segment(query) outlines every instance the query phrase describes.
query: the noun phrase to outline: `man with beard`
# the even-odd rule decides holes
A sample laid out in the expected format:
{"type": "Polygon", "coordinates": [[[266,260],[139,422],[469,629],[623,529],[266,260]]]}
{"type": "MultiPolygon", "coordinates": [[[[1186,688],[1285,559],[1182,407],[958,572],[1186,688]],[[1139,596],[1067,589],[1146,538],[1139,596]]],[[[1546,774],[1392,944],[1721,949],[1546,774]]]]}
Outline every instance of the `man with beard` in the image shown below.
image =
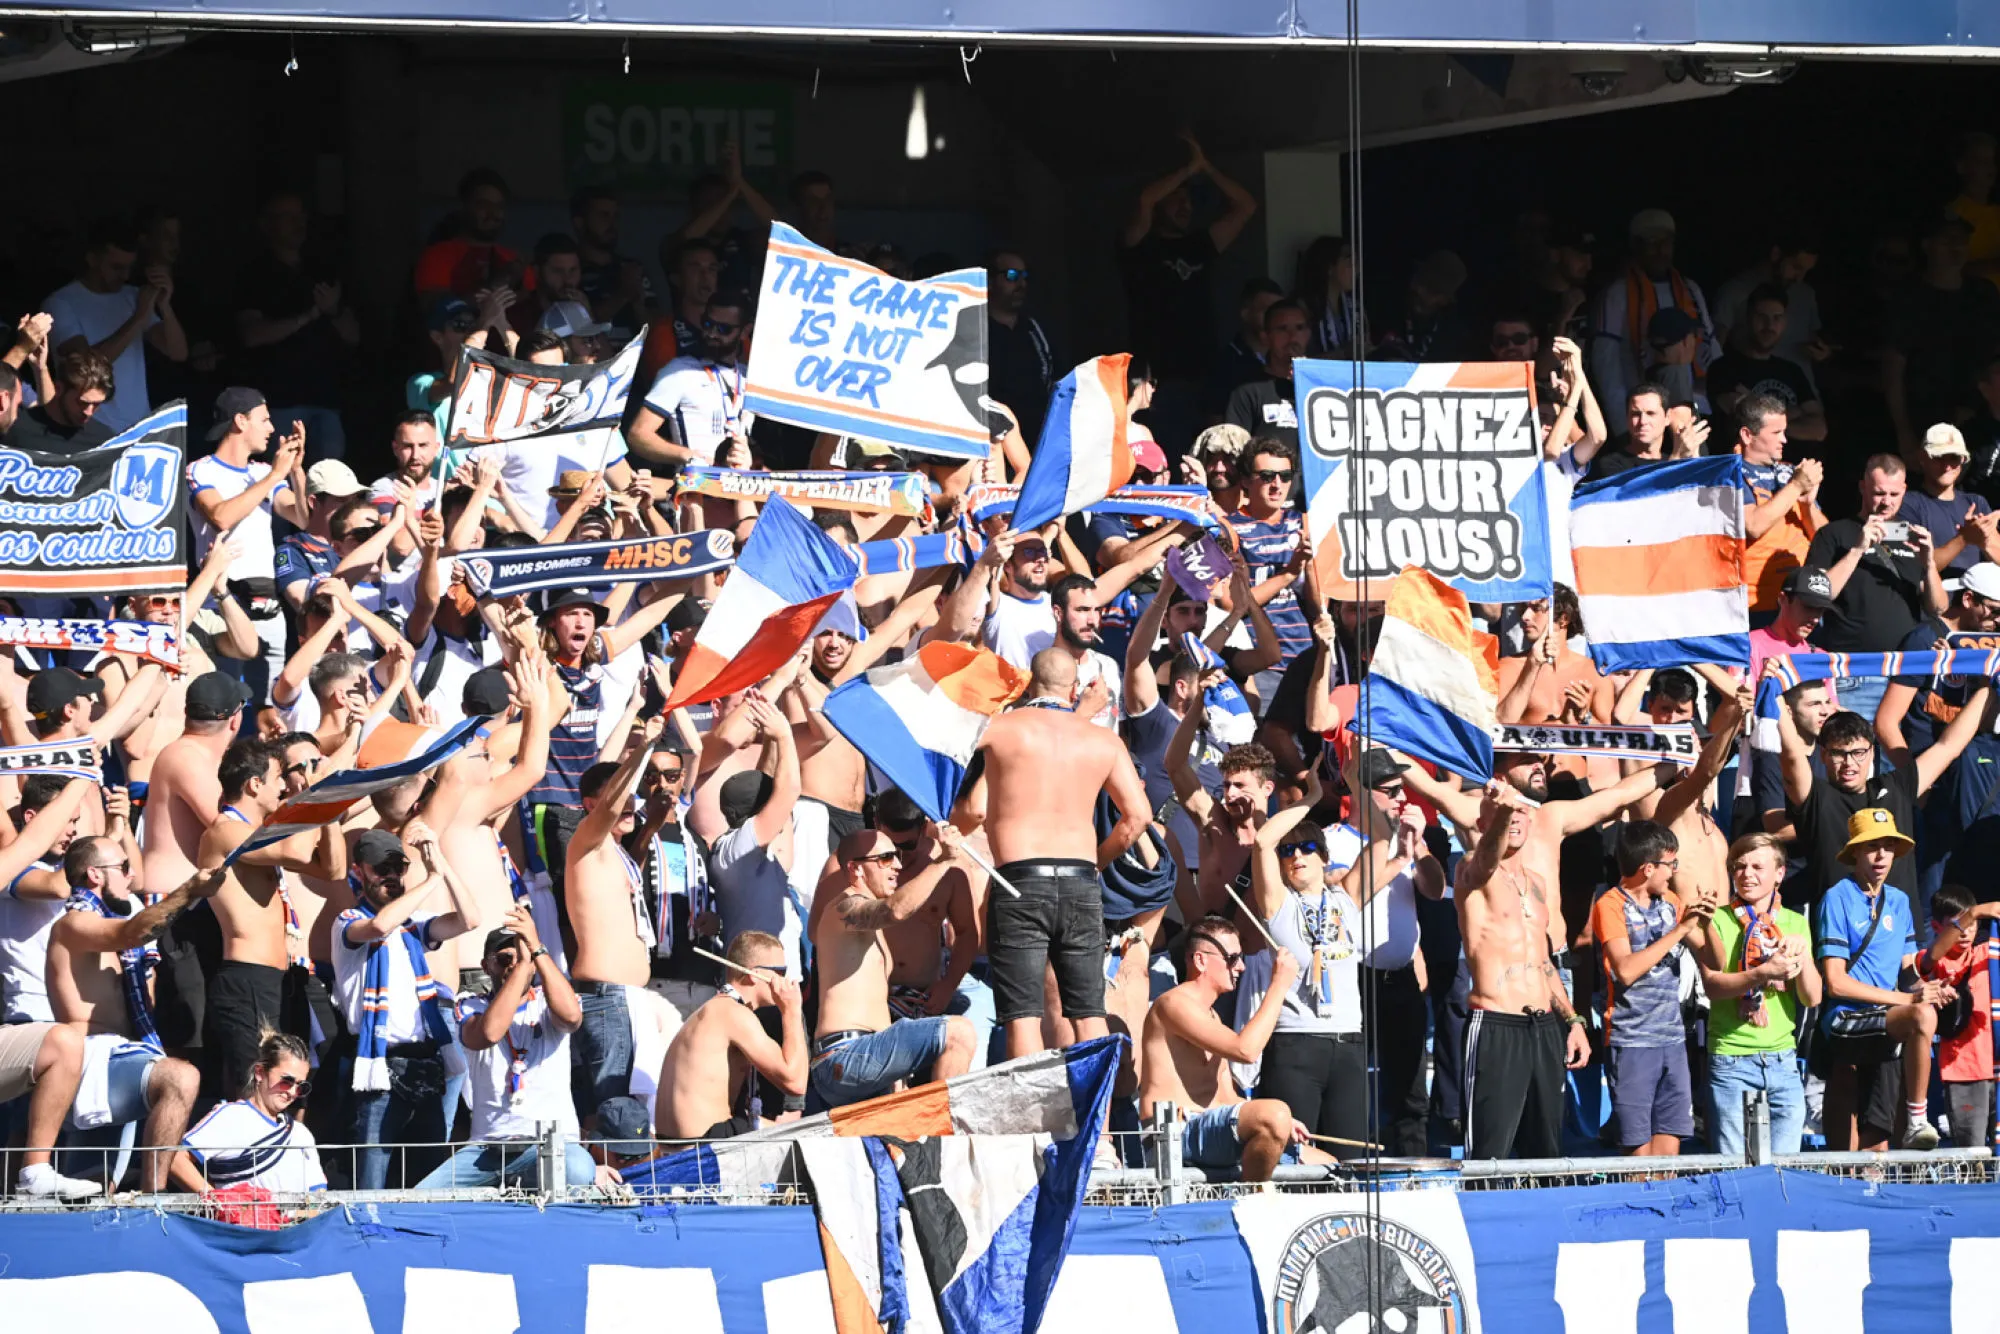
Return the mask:
{"type": "MultiPolygon", "coordinates": [[[[390,539],[391,566],[399,564],[415,551],[417,538],[415,520],[420,509],[434,514],[442,493],[442,479],[433,481],[434,466],[443,448],[439,430],[431,413],[409,410],[398,421],[389,440],[393,469],[372,481],[369,496],[384,523],[393,521],[399,504],[410,509],[409,520],[390,539]]],[[[329,533],[339,550],[340,520],[337,514],[329,523],[329,533]]],[[[349,552],[341,551],[341,566],[349,566],[349,552]]],[[[350,569],[344,575],[352,582],[355,576],[350,569]]]]}
{"type": "Polygon", "coordinates": [[[972,638],[971,622],[982,644],[1016,667],[1027,668],[1037,655],[1056,641],[1056,621],[1048,589],[1049,543],[1041,533],[1001,534],[990,539],[976,566],[943,607],[940,622],[949,638],[972,638]],[[997,571],[999,578],[998,593],[987,606],[988,592],[997,571]]]}
{"type": "Polygon", "coordinates": [[[1456,896],[1465,958],[1471,977],[1464,1064],[1466,1158],[1553,1157],[1559,1154],[1563,1069],[1580,1067],[1590,1056],[1583,1024],[1550,957],[1554,881],[1535,870],[1527,854],[1536,814],[1511,784],[1499,780],[1488,785],[1479,809],[1480,833],[1473,851],[1460,866],[1456,896]]]}
{"type": "Polygon", "coordinates": [[[826,722],[822,711],[827,694],[844,679],[842,672],[854,651],[861,625],[851,606],[844,603],[831,609],[809,642],[808,669],[797,674],[795,687],[780,699],[787,717],[797,730],[802,799],[819,805],[825,812],[825,838],[799,843],[800,866],[819,867],[839,840],[866,827],[861,812],[867,789],[867,763],[857,749],[826,722]]]}
{"type": "Polygon", "coordinates": [[[1056,625],[1055,644],[1075,660],[1077,680],[1086,690],[1085,705],[1093,699],[1103,699],[1101,706],[1082,714],[1100,726],[1115,729],[1122,717],[1123,679],[1117,664],[1102,651],[1101,614],[1097,584],[1087,576],[1076,574],[1065,576],[1048,590],[1056,625]]]}
{"type": "Polygon", "coordinates": [[[570,205],[571,222],[580,264],[580,289],[588,301],[593,319],[626,331],[637,331],[645,321],[645,312],[652,303],[652,287],[641,262],[618,254],[620,206],[615,194],[602,187],[587,187],[573,194],[570,205]]]}
{"type": "Polygon", "coordinates": [[[503,178],[494,169],[481,167],[467,172],[458,182],[455,234],[425,247],[416,265],[415,284],[419,305],[428,309],[446,296],[471,300],[484,290],[521,283],[524,269],[518,253],[497,243],[506,223],[510,192],[503,178]]]}
{"type": "MultiPolygon", "coordinates": [[[[86,1067],[101,1062],[102,1102],[86,1129],[145,1121],[143,1144],[153,1150],[177,1146],[198,1089],[200,1076],[192,1064],[163,1055],[153,1025],[146,981],[146,946],[183,908],[221,886],[221,870],[203,872],[143,909],[133,896],[137,883],[128,849],[112,838],[88,837],[74,841],[63,858],[71,896],[50,934],[47,976],[56,1019],[87,1035],[86,1067]]],[[[145,1155],[141,1188],[149,1192],[163,1190],[172,1153],[145,1155]]]]}
{"type": "Polygon", "coordinates": [[[656,928],[649,989],[667,1000],[684,1021],[715,994],[718,977],[716,965],[692,951],[692,945],[720,953],[720,921],[709,889],[706,846],[688,825],[690,815],[680,797],[691,785],[692,756],[680,749],[661,747],[650,758],[641,790],[646,817],[636,834],[649,916],[656,928]]]}
{"type": "Polygon", "coordinates": [[[649,464],[714,464],[731,440],[747,442],[756,417],[743,409],[746,369],[741,359],[753,326],[753,301],[745,292],[717,292],[709,301],[703,315],[699,346],[668,363],[655,379],[627,435],[632,450],[649,464]]]}
{"type": "Polygon", "coordinates": [[[477,905],[441,853],[436,834],[420,820],[409,821],[401,837],[382,829],[365,830],[355,841],[353,859],[357,903],[336,918],[334,937],[335,988],[356,1042],[354,1143],[364,1145],[356,1164],[356,1189],[381,1190],[387,1184],[394,1145],[420,1146],[402,1161],[399,1184],[421,1180],[435,1164],[448,1133],[443,1117],[446,1070],[443,1052],[453,1041],[442,1012],[451,995],[431,976],[425,952],[479,927],[477,905]],[[445,889],[450,905],[435,915],[418,917],[424,907],[440,908],[436,889],[445,889]],[[423,863],[421,879],[408,884],[412,862],[405,844],[423,863]]]}

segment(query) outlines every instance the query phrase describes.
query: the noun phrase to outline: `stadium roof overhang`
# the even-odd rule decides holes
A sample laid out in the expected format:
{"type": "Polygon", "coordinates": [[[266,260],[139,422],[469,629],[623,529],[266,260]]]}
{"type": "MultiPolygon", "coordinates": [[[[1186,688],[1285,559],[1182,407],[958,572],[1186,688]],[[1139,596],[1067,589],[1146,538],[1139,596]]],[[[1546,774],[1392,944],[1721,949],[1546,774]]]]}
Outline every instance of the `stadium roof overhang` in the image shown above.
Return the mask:
{"type": "MultiPolygon", "coordinates": [[[[104,3],[0,3],[0,16],[66,18],[103,26],[179,28],[262,27],[290,30],[520,29],[598,37],[650,35],[1060,43],[1335,46],[1349,42],[1350,18],[1346,0],[858,0],[211,0],[140,4],[104,3]]],[[[2000,58],[2000,0],[1358,0],[1360,45],[1391,49],[1641,51],[1676,53],[1722,63],[1834,57],[1956,60],[2000,58]]]]}

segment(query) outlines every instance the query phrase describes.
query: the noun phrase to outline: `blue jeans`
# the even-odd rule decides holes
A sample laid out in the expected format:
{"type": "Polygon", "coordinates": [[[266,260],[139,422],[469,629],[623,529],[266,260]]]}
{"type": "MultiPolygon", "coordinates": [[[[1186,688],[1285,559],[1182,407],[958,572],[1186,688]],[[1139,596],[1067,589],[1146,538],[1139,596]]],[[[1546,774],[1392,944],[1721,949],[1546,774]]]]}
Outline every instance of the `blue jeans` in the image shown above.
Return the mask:
{"type": "Polygon", "coordinates": [[[606,1099],[629,1095],[634,1056],[631,1018],[623,985],[584,982],[576,987],[582,1014],[581,1025],[571,1039],[572,1089],[579,1117],[588,1122],[606,1099]]]}
{"type": "MultiPolygon", "coordinates": [[[[536,1183],[536,1168],[540,1145],[532,1141],[466,1145],[417,1184],[416,1189],[440,1189],[504,1185],[533,1187],[536,1183]]],[[[571,1141],[565,1143],[565,1184],[573,1187],[590,1186],[595,1178],[595,1163],[581,1144],[571,1141]]]]}
{"type": "Polygon", "coordinates": [[[445,1077],[442,1061],[435,1057],[400,1057],[392,1055],[387,1058],[391,1089],[355,1093],[355,1143],[362,1146],[357,1157],[354,1188],[378,1190],[385,1188],[397,1146],[413,1146],[404,1151],[397,1187],[428,1173],[428,1164],[443,1155],[447,1131],[442,1119],[442,1100],[445,1077]]]}
{"type": "Polygon", "coordinates": [[[885,1029],[847,1041],[814,1060],[811,1068],[807,1113],[846,1105],[887,1093],[896,1081],[909,1078],[930,1067],[945,1050],[949,1019],[945,1015],[913,1020],[898,1020],[885,1029]]]}
{"type": "Polygon", "coordinates": [[[1779,1052],[1711,1056],[1709,1077],[1712,1106],[1709,1124],[1716,1152],[1727,1155],[1742,1155],[1745,1151],[1743,1094],[1760,1089],[1766,1093],[1770,1114],[1772,1151],[1776,1154],[1800,1153],[1805,1107],[1796,1051],[1787,1050],[1779,1052]]]}
{"type": "Polygon", "coordinates": [[[306,466],[324,459],[340,459],[344,457],[346,442],[344,428],[337,409],[317,406],[294,406],[272,409],[270,413],[276,439],[288,435],[295,424],[304,424],[306,431],[305,458],[306,466]]]}
{"type": "MultiPolygon", "coordinates": [[[[1182,1152],[1184,1164],[1206,1168],[1225,1169],[1241,1166],[1242,1150],[1237,1128],[1237,1119],[1243,1104],[1239,1103],[1206,1110],[1190,1115],[1184,1123],[1182,1152]]],[[[1281,1163],[1295,1164],[1301,1161],[1299,1146],[1288,1143],[1280,1159],[1281,1163]]]]}
{"type": "Polygon", "coordinates": [[[1886,677],[1844,677],[1837,679],[1835,686],[1840,710],[1857,713],[1868,722],[1872,731],[1874,720],[1889,681],[1886,677]]]}

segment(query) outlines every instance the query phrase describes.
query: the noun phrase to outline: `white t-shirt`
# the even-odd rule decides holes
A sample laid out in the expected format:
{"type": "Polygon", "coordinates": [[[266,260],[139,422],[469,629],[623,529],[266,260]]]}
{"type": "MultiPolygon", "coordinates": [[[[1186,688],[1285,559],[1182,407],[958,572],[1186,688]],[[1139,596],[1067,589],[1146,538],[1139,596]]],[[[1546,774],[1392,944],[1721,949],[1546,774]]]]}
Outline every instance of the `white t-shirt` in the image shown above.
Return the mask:
{"type": "MultiPolygon", "coordinates": [[[[0,986],[5,986],[5,1022],[54,1022],[45,979],[49,940],[54,923],[65,913],[65,900],[26,899],[15,896],[19,876],[0,893],[0,986]]],[[[32,869],[60,871],[60,863],[38,862],[32,869]]]]}
{"type": "Polygon", "coordinates": [[[290,1117],[270,1118],[248,1100],[219,1104],[185,1134],[182,1143],[208,1182],[217,1188],[251,1184],[279,1194],[325,1190],[327,1184],[317,1156],[315,1139],[303,1122],[290,1117]]]}
{"type": "MultiPolygon", "coordinates": [[[[266,500],[242,519],[227,535],[242,548],[231,568],[231,578],[238,579],[275,577],[275,548],[272,526],[272,503],[278,494],[289,490],[289,481],[281,481],[266,500]]],[[[222,500],[234,499],[262,480],[272,471],[266,463],[254,462],[240,469],[211,454],[188,464],[188,477],[192,496],[212,491],[222,500]]],[[[219,533],[197,507],[189,507],[196,541],[195,565],[203,561],[219,533]]]]}
{"type": "MultiPolygon", "coordinates": [[[[110,293],[96,293],[77,280],[48,295],[41,308],[53,318],[49,341],[52,349],[79,335],[94,345],[111,337],[133,316],[138,304],[138,287],[129,285],[110,293]]],[[[116,393],[94,413],[94,420],[119,433],[143,419],[151,411],[142,332],[112,364],[116,393]]],[[[157,313],[148,321],[147,330],[161,322],[157,313]]]]}
{"type": "Polygon", "coordinates": [[[983,644],[1006,661],[1023,669],[1028,668],[1034,655],[1052,644],[1056,636],[1056,621],[1050,597],[1046,592],[1033,599],[1021,599],[1002,590],[990,608],[982,633],[983,644]]]}
{"type": "Polygon", "coordinates": [[[804,922],[793,901],[787,869],[757,843],[752,819],[718,837],[712,849],[710,885],[722,923],[725,943],[751,929],[777,936],[784,946],[788,971],[793,978],[802,976],[800,942],[804,922]]]}
{"type": "Polygon", "coordinates": [[[1080,687],[1088,687],[1092,682],[1102,679],[1109,693],[1109,703],[1089,720],[1100,726],[1116,729],[1123,716],[1123,669],[1107,655],[1097,650],[1090,650],[1078,660],[1077,679],[1080,687]]]}
{"type": "MultiPolygon", "coordinates": [[[[538,1123],[556,1123],[572,1138],[580,1133],[570,1089],[569,1036],[556,1027],[539,985],[517,1011],[505,1037],[487,1049],[466,1051],[471,1140],[532,1139],[538,1135],[538,1123]],[[518,1102],[508,1093],[509,1075],[517,1058],[522,1064],[518,1102]]],[[[457,1018],[462,1029],[488,1009],[488,997],[467,995],[457,1001],[457,1018]]]]}
{"type": "Polygon", "coordinates": [[[741,408],[746,372],[741,366],[721,366],[693,356],[682,356],[670,362],[659,372],[646,396],[645,405],[677,424],[684,444],[701,464],[712,464],[720,447],[732,432],[748,436],[756,415],[741,408]]]}
{"type": "Polygon", "coordinates": [[[606,427],[523,442],[480,446],[465,452],[466,461],[475,462],[484,457],[497,457],[502,463],[501,485],[526,515],[539,518],[545,532],[561,518],[562,502],[547,494],[564,471],[596,471],[600,466],[607,467],[626,459],[629,452],[617,427],[606,427]]]}
{"type": "MultiPolygon", "coordinates": [[[[407,948],[393,936],[381,944],[388,958],[386,1041],[391,1045],[430,1040],[416,995],[416,978],[407,948]]],[[[356,909],[348,909],[335,920],[333,938],[335,977],[334,999],[340,1005],[353,1033],[362,1032],[362,991],[370,943],[352,944],[346,936],[349,923],[368,919],[356,909]]],[[[408,922],[405,927],[428,944],[429,917],[408,922]]]]}
{"type": "Polygon", "coordinates": [[[1368,967],[1379,970],[1395,970],[1410,966],[1420,946],[1421,934],[1416,905],[1416,887],[1407,868],[1375,891],[1365,910],[1366,925],[1361,938],[1365,951],[1362,962],[1368,967]]]}
{"type": "Polygon", "coordinates": [[[1587,468],[1576,463],[1573,446],[1564,446],[1555,462],[1544,460],[1541,466],[1547,515],[1552,574],[1555,581],[1574,589],[1575,579],[1569,532],[1569,511],[1575,486],[1584,478],[1587,468]]]}

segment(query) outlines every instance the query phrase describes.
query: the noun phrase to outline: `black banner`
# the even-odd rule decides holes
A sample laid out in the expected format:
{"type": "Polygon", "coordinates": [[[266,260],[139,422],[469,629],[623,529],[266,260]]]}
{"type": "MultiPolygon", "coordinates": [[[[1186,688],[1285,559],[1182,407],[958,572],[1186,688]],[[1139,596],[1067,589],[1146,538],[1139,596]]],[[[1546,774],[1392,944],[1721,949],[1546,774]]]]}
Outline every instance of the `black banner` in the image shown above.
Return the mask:
{"type": "Polygon", "coordinates": [[[81,596],[179,590],[186,586],[187,485],[185,478],[186,405],[176,401],[99,447],[73,455],[0,448],[0,589],[11,595],[81,596]]]}
{"type": "Polygon", "coordinates": [[[541,365],[471,348],[463,348],[453,378],[453,403],[446,443],[460,448],[618,427],[635,377],[645,335],[644,329],[613,358],[603,363],[541,365]]]}
{"type": "Polygon", "coordinates": [[[554,587],[593,586],[695,577],[729,568],[734,564],[733,537],[728,529],[708,529],[688,534],[605,542],[471,552],[457,558],[466,571],[468,585],[477,596],[503,597],[554,587]]]}

